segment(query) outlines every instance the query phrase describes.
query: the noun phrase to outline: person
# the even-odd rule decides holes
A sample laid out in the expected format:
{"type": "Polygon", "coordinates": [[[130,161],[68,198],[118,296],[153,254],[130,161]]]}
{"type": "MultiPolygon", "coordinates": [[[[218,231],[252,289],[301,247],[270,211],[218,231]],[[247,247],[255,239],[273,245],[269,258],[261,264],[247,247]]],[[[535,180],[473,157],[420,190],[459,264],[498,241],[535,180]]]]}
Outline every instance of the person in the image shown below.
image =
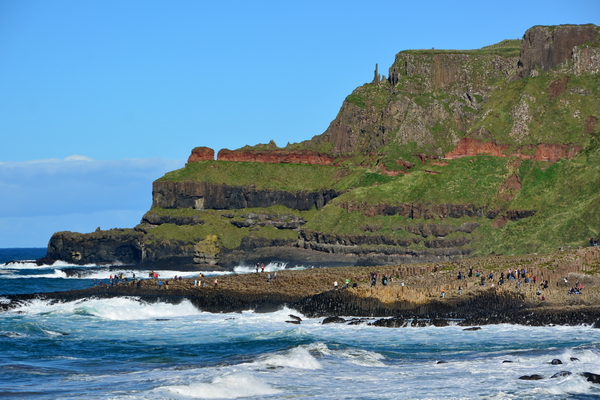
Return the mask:
{"type": "Polygon", "coordinates": [[[218,285],[218,281],[216,278],[214,281],[214,287],[216,288],[218,285]]]}
{"type": "Polygon", "coordinates": [[[255,270],[256,268],[256,273],[260,272],[259,271],[260,265],[260,263],[256,263],[255,270]]]}
{"type": "Polygon", "coordinates": [[[261,272],[264,272],[265,268],[265,266],[263,262],[261,265],[261,272]]]}
{"type": "Polygon", "coordinates": [[[382,279],[382,283],[385,287],[386,286],[388,282],[388,277],[387,279],[386,275],[383,275],[382,279]]]}
{"type": "Polygon", "coordinates": [[[462,295],[462,288],[460,285],[458,289],[458,294],[461,295],[462,295]]]}
{"type": "Polygon", "coordinates": [[[445,290],[442,290],[441,295],[442,298],[445,298],[446,293],[445,290]]]}
{"type": "Polygon", "coordinates": [[[162,284],[163,284],[162,280],[159,280],[158,282],[158,286],[159,290],[162,289],[162,284]]]}
{"type": "Polygon", "coordinates": [[[337,290],[338,288],[338,282],[336,281],[334,281],[334,289],[337,290]]]}

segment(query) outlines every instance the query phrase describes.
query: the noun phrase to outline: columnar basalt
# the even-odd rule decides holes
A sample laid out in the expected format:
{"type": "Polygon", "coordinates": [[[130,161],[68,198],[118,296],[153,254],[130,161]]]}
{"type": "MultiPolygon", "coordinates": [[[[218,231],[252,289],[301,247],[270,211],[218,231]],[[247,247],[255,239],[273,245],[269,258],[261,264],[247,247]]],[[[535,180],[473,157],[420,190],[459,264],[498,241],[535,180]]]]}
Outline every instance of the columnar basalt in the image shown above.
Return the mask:
{"type": "Polygon", "coordinates": [[[332,189],[325,189],[314,192],[299,191],[295,192],[270,189],[257,189],[252,186],[231,186],[223,184],[214,184],[203,182],[186,181],[182,182],[166,181],[154,181],[153,186],[153,206],[167,209],[190,208],[198,210],[213,209],[222,209],[220,210],[266,207],[281,205],[298,210],[308,210],[314,207],[320,209],[341,193],[332,189]]]}

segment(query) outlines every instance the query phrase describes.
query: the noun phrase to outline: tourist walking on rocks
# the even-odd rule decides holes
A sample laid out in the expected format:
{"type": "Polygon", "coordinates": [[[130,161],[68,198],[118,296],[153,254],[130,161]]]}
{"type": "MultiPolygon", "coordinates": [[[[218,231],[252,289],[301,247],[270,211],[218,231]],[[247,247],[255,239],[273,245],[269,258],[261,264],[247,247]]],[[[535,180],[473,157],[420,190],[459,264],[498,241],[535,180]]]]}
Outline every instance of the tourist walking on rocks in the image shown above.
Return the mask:
{"type": "Polygon", "coordinates": [[[470,279],[473,275],[473,268],[471,267],[469,269],[468,276],[470,279]]]}
{"type": "Polygon", "coordinates": [[[162,288],[163,283],[162,280],[159,280],[158,283],[158,287],[160,291],[162,288]]]}
{"type": "Polygon", "coordinates": [[[336,281],[334,281],[334,289],[337,290],[338,288],[338,282],[336,281]]]}
{"type": "Polygon", "coordinates": [[[218,285],[218,281],[216,278],[214,281],[214,287],[216,288],[218,285]]]}

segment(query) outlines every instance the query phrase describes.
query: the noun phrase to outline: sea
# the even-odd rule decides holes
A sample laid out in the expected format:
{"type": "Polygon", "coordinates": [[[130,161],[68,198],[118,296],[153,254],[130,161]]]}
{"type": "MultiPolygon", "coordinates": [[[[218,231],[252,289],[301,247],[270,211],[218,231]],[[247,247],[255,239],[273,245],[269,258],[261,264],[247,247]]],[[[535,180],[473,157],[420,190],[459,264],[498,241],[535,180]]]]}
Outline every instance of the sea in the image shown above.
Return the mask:
{"type": "MultiPolygon", "coordinates": [[[[250,309],[240,313],[210,313],[197,309],[187,301],[178,304],[146,303],[134,297],[91,299],[59,303],[36,299],[0,314],[0,399],[545,399],[600,399],[600,384],[588,382],[582,372],[600,373],[600,330],[586,325],[535,327],[504,324],[482,326],[480,330],[466,331],[461,326],[388,328],[359,324],[322,324],[323,318],[308,318],[291,309],[268,313],[256,313],[250,309]],[[292,324],[290,314],[301,317],[301,324],[292,324]],[[542,376],[540,380],[518,379],[535,374],[542,376]]],[[[59,262],[49,266],[38,266],[32,261],[45,255],[45,249],[0,249],[0,302],[8,302],[6,295],[58,291],[88,287],[115,274],[144,276],[147,271],[134,271],[117,265],[110,267],[95,265],[75,266],[59,262]]],[[[162,270],[160,276],[192,276],[197,272],[162,270]]],[[[267,271],[286,269],[284,262],[267,265],[267,271]]],[[[254,268],[240,265],[236,273],[250,273],[254,268]]]]}

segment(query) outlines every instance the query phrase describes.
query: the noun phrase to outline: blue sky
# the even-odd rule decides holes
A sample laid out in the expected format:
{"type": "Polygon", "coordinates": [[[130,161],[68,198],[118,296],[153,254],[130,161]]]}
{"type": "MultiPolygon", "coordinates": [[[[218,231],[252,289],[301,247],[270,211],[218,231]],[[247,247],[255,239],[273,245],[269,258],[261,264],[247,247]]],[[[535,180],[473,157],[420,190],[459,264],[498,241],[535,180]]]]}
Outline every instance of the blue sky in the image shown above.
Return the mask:
{"type": "Polygon", "coordinates": [[[344,98],[355,88],[372,79],[375,62],[384,75],[399,51],[418,48],[473,49],[521,36],[533,25],[600,23],[600,4],[597,0],[543,1],[378,1],[146,1],[37,1],[1,0],[0,5],[0,183],[0,247],[45,247],[53,232],[64,230],[87,232],[100,228],[134,227],[151,205],[151,182],[166,172],[183,166],[192,148],[199,146],[233,149],[273,140],[279,145],[301,141],[323,132],[339,110],[344,98]]]}

